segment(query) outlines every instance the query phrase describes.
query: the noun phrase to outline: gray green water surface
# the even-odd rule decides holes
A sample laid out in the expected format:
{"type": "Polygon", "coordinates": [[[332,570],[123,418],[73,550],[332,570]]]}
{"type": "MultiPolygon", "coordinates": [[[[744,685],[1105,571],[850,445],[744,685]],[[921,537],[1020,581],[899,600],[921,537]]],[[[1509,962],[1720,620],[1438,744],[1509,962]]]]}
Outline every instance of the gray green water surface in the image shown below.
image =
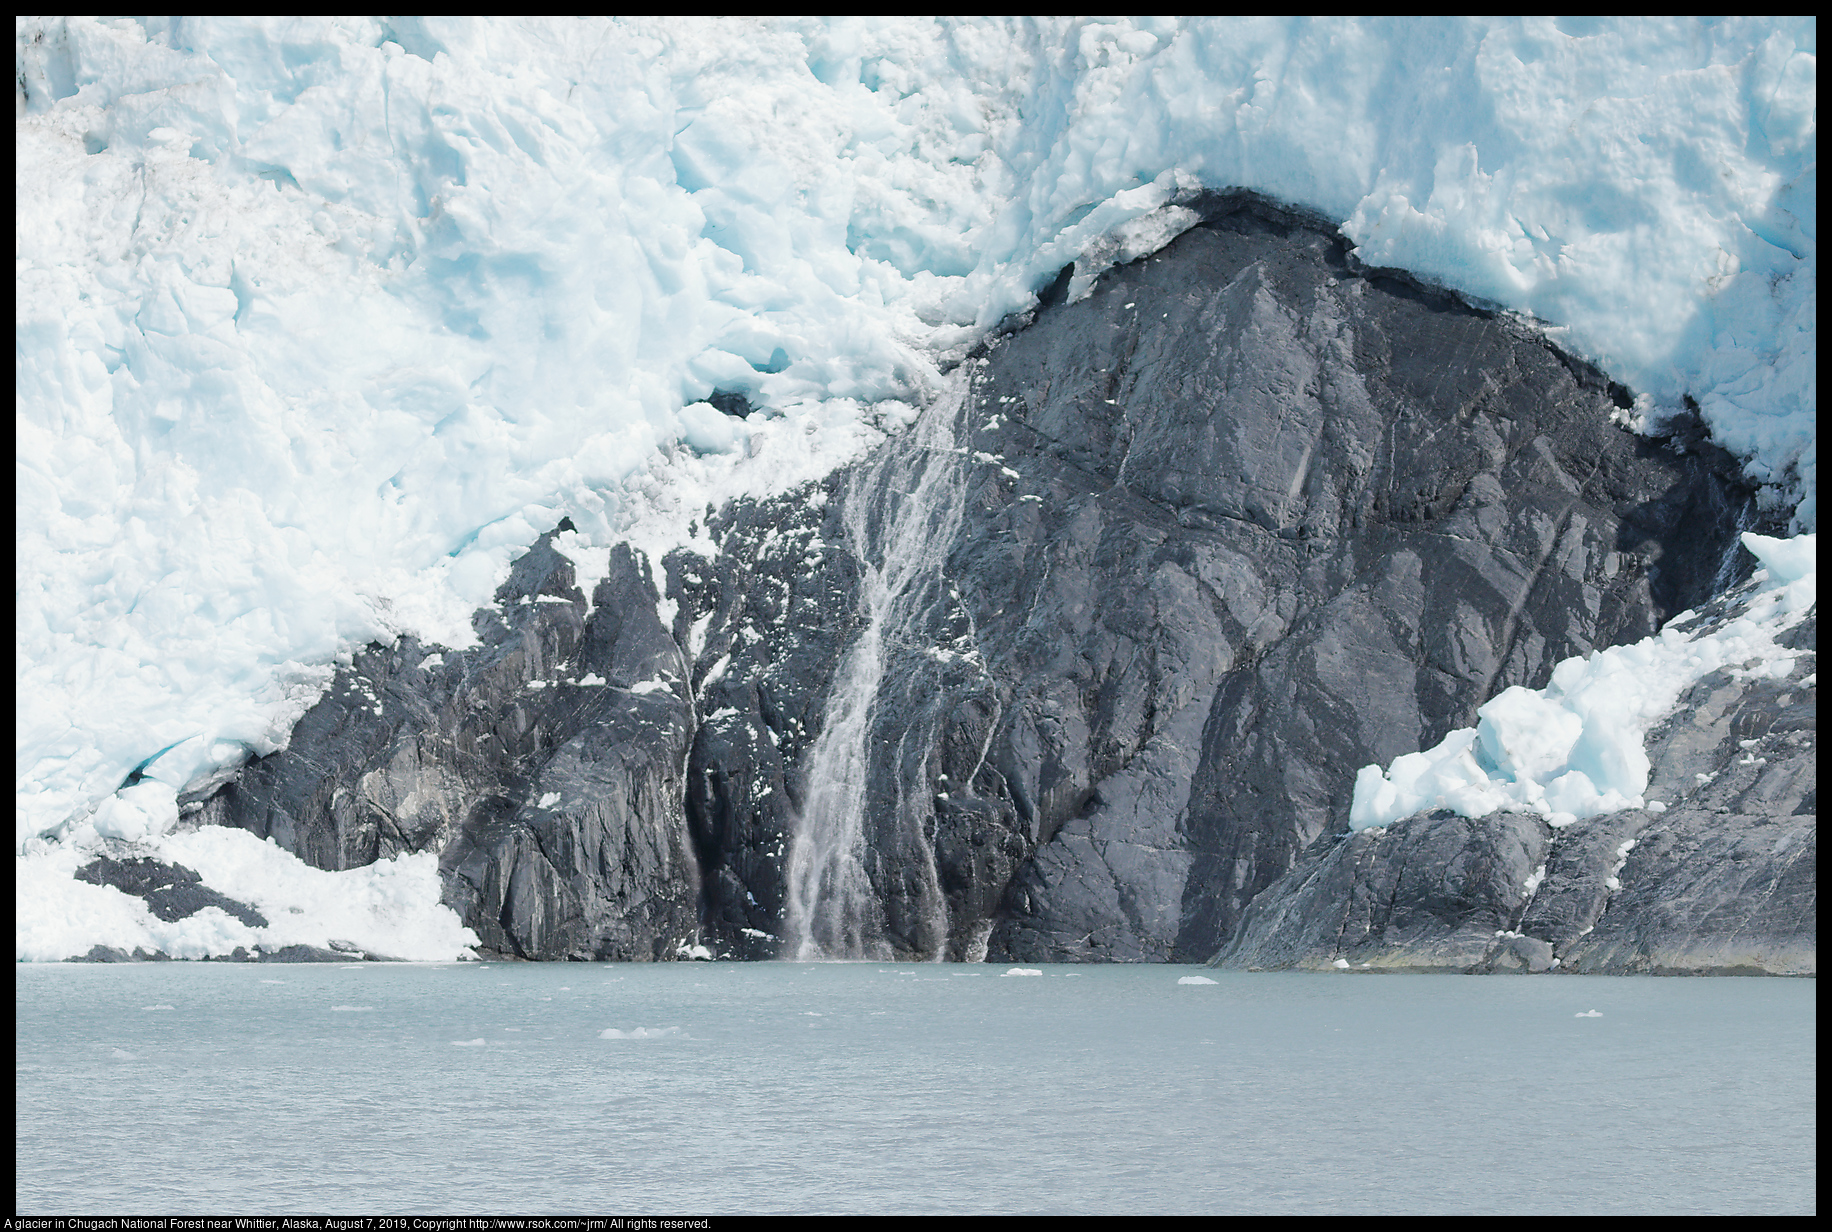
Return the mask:
{"type": "Polygon", "coordinates": [[[1816,1203],[1815,980],[1243,974],[1160,966],[1043,967],[1040,975],[1003,977],[999,966],[852,964],[299,965],[17,965],[16,1206],[20,1214],[908,1212],[912,1213],[1813,1212],[1816,1203]]]}

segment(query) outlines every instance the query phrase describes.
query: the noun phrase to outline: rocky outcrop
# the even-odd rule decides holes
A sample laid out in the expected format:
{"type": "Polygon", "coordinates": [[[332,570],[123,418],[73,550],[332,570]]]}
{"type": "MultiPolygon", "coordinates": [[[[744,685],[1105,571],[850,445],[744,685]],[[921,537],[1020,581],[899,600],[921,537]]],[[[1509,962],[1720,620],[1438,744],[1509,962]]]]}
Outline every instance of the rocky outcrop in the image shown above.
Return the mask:
{"type": "Polygon", "coordinates": [[[251,928],[267,927],[268,920],[251,906],[233,899],[203,884],[199,874],[187,867],[142,857],[122,860],[103,854],[78,869],[76,879],[93,884],[109,886],[145,901],[152,915],[161,921],[172,922],[187,918],[208,907],[216,907],[251,928]]]}
{"type": "Polygon", "coordinates": [[[1530,909],[1520,927],[1539,932],[1557,945],[1564,969],[1586,972],[1813,974],[1816,967],[1816,612],[1783,640],[1803,652],[1782,680],[1714,672],[1693,688],[1648,745],[1654,768],[1650,796],[1670,805],[1636,832],[1609,899],[1591,922],[1530,909]]]}
{"type": "Polygon", "coordinates": [[[698,931],[698,876],[682,807],[683,775],[692,730],[683,657],[662,625],[648,569],[626,549],[617,549],[590,605],[574,583],[574,565],[544,541],[519,561],[490,608],[477,614],[478,649],[432,652],[410,639],[360,654],[296,728],[287,752],[250,764],[234,782],[190,806],[192,822],[237,825],[274,840],[320,868],[350,869],[405,851],[438,850],[448,901],[478,933],[488,953],[532,959],[645,959],[669,955],[692,942],[698,931]]]}
{"type": "MultiPolygon", "coordinates": [[[[830,933],[859,954],[1044,961],[1206,959],[1233,935],[1246,907],[1321,837],[1345,830],[1354,768],[1434,743],[1507,685],[1540,686],[1560,658],[1639,637],[1723,587],[1735,533],[1755,512],[1730,463],[1707,447],[1678,451],[1615,426],[1630,398],[1526,326],[1353,261],[1329,228],[1246,197],[1203,201],[1207,221],[1156,256],[1109,272],[1080,303],[1056,305],[965,363],[955,394],[869,459],[787,496],[710,511],[702,528],[718,548],[647,561],[620,546],[588,602],[568,561],[543,540],[478,619],[479,649],[434,652],[409,640],[361,653],[278,753],[206,799],[185,801],[194,821],[246,826],[325,868],[350,868],[403,850],[439,850],[449,900],[494,952],[531,958],[668,958],[702,944],[726,956],[777,957],[841,886],[862,887],[867,908],[830,933]],[[811,789],[845,764],[854,825],[807,865],[811,789]],[[855,756],[828,763],[840,721],[857,733],[855,756]]],[[[1494,898],[1497,929],[1515,922],[1500,905],[1518,864],[1552,850],[1551,836],[1480,834],[1440,818],[1417,837],[1417,860],[1463,852],[1458,893],[1494,898]]]]}
{"type": "MultiPolygon", "coordinates": [[[[985,357],[964,434],[970,465],[958,543],[947,565],[990,680],[983,775],[935,813],[940,834],[968,802],[1027,845],[988,941],[993,955],[1020,961],[1206,959],[1232,932],[1242,909],[1320,834],[1344,827],[1355,767],[1434,743],[1501,687],[1542,684],[1558,659],[1640,636],[1710,594],[1745,498],[1700,456],[1681,457],[1613,426],[1608,385],[1519,326],[1350,264],[1338,241],[1249,206],[1102,281],[1088,300],[1056,310],[985,357]]],[[[936,727],[925,714],[899,708],[885,727],[906,733],[936,727]]],[[[945,610],[916,643],[946,646],[945,610]]]]}
{"type": "MultiPolygon", "coordinates": [[[[1816,974],[1816,613],[1786,636],[1801,653],[1783,679],[1718,671],[1695,685],[1648,743],[1653,770],[1648,796],[1667,805],[1664,811],[1621,811],[1553,830],[1538,816],[1506,813],[1472,820],[1444,812],[1416,815],[1387,828],[1324,839],[1291,872],[1256,898],[1216,964],[1246,969],[1328,969],[1696,974],[1816,974]]],[[[1707,623],[1735,602],[1735,596],[1698,614],[1707,623]]]]}

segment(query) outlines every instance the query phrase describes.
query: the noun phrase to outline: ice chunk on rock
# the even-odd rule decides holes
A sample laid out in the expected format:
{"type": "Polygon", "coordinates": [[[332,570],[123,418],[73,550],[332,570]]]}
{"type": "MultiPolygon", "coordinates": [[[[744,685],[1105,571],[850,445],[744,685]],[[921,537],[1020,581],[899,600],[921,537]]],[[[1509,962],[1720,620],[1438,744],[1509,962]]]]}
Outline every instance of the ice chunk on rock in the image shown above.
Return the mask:
{"type": "Polygon", "coordinates": [[[1352,829],[1378,828],[1430,809],[1446,808],[1472,818],[1509,808],[1538,814],[1555,826],[1627,808],[1663,811],[1665,804],[1645,799],[1651,765],[1643,743],[1646,733],[1671,711],[1687,688],[1717,669],[1781,679],[1791,672],[1798,652],[1777,639],[1801,621],[1816,604],[1816,534],[1784,540],[1745,533],[1741,540],[1769,571],[1766,582],[1742,595],[1722,616],[1697,625],[1698,612],[1680,613],[1659,633],[1637,642],[1562,660],[1543,691],[1511,686],[1480,707],[1478,727],[1453,731],[1430,751],[1401,755],[1386,770],[1370,765],[1358,771],[1350,812],[1352,829]]]}
{"type": "Polygon", "coordinates": [[[1537,692],[1516,685],[1503,691],[1478,710],[1477,738],[1481,753],[1500,773],[1518,781],[1539,779],[1549,772],[1563,767],[1583,732],[1582,718],[1537,692]]]}
{"type": "Polygon", "coordinates": [[[1816,535],[1804,535],[1789,539],[1780,539],[1745,531],[1741,536],[1742,543],[1761,563],[1768,572],[1770,586],[1786,586],[1816,572],[1816,535]]]}

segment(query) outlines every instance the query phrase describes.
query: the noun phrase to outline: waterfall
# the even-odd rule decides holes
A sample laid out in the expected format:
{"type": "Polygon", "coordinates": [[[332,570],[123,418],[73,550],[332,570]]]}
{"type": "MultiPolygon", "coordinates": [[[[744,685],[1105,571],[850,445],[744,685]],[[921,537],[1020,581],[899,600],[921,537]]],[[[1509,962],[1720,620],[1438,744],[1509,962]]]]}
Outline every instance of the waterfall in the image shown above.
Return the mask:
{"type": "MultiPolygon", "coordinates": [[[[1716,598],[1728,591],[1744,558],[1744,551],[1741,538],[1743,532],[1755,529],[1757,522],[1755,501],[1745,499],[1737,509],[1734,528],[1724,551],[1721,555],[1710,588],[1709,598],[1716,598]]],[[[1714,484],[1709,487],[1715,503],[1726,503],[1718,485],[1714,484]]]]}
{"type": "Polygon", "coordinates": [[[841,513],[851,549],[861,562],[866,625],[839,665],[826,705],[821,731],[803,761],[803,803],[795,823],[788,863],[788,925],[785,957],[797,960],[887,959],[912,952],[939,959],[946,947],[947,912],[921,801],[905,800],[904,782],[892,765],[892,799],[872,800],[872,727],[889,650],[918,615],[947,593],[942,570],[960,524],[965,472],[954,423],[968,399],[966,366],[907,433],[881,447],[873,461],[853,474],[841,513]],[[875,853],[901,866],[888,871],[917,902],[917,926],[896,946],[888,935],[885,909],[871,876],[867,808],[876,806],[881,814],[868,820],[879,830],[891,826],[893,838],[875,853]]]}

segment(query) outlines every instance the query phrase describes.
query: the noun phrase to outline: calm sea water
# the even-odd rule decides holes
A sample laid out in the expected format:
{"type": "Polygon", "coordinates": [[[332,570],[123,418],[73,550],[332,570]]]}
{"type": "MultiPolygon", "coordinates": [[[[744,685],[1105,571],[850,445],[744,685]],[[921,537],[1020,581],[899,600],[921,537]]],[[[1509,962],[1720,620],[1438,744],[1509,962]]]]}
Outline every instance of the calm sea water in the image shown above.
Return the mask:
{"type": "Polygon", "coordinates": [[[1040,976],[1001,977],[1002,967],[880,964],[421,965],[282,966],[179,964],[16,966],[18,1213],[1421,1212],[1812,1212],[1815,1208],[1815,981],[1232,974],[1162,966],[1044,967],[1040,976]]]}

